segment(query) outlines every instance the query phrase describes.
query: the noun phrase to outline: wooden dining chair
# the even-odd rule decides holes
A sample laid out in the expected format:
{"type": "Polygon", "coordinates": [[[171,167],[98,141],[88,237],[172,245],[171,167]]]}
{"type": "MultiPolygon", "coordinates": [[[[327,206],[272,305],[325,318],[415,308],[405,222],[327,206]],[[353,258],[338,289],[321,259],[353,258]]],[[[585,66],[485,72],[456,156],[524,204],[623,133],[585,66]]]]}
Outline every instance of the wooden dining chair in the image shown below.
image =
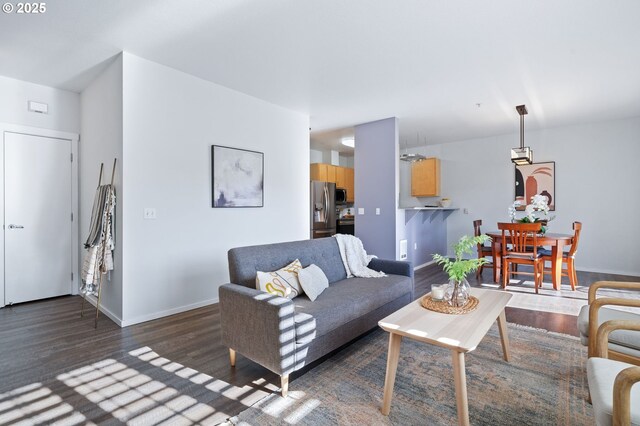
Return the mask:
{"type": "Polygon", "coordinates": [[[501,254],[502,266],[502,286],[505,290],[511,276],[515,274],[534,275],[534,281],[535,292],[538,293],[538,288],[541,286],[544,273],[544,263],[538,251],[537,237],[542,225],[538,222],[536,223],[498,223],[498,228],[501,232],[501,244],[502,250],[501,254]],[[531,265],[533,268],[533,272],[517,270],[512,267],[515,265],[531,265]]]}
{"type": "MultiPolygon", "coordinates": [[[[486,257],[492,258],[492,250],[491,246],[486,246],[483,244],[477,244],[477,250],[478,260],[486,257]]],[[[482,220],[473,220],[474,232],[474,236],[481,236],[482,234],[481,230],[482,220]]],[[[484,267],[495,268],[492,262],[481,265],[476,272],[476,278],[479,278],[482,272],[484,267]]]]}
{"type": "MultiPolygon", "coordinates": [[[[577,252],[582,224],[577,221],[573,223],[574,236],[572,240],[572,243],[568,252],[563,252],[562,257],[562,268],[561,275],[569,277],[571,288],[575,291],[578,284],[577,275],[574,263],[576,252],[577,252]],[[566,268],[563,267],[566,263],[566,268]]],[[[542,249],[538,251],[542,255],[543,263],[552,262],[552,251],[547,249],[542,249]]],[[[551,274],[552,269],[544,267],[544,274],[551,274]]]]}

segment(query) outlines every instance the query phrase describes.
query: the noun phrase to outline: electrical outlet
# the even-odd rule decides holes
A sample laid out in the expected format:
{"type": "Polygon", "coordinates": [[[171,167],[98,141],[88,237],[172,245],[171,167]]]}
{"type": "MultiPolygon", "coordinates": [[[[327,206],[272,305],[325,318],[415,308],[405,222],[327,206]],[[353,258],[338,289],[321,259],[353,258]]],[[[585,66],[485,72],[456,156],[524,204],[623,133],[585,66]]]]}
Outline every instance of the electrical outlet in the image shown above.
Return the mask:
{"type": "Polygon", "coordinates": [[[143,214],[143,218],[146,220],[154,220],[157,218],[156,213],[156,209],[154,208],[144,208],[143,214]]]}
{"type": "Polygon", "coordinates": [[[468,209],[466,208],[463,209],[463,214],[469,214],[468,209]]]}
{"type": "Polygon", "coordinates": [[[376,208],[375,213],[376,215],[380,215],[380,208],[376,208]]]}

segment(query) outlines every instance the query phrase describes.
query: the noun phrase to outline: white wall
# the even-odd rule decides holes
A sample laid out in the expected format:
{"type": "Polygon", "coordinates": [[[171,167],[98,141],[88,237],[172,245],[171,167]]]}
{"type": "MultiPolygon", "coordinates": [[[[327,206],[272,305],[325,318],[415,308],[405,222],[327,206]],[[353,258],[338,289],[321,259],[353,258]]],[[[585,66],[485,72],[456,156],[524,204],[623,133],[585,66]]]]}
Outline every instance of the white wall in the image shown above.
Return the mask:
{"type": "Polygon", "coordinates": [[[332,164],[350,168],[354,168],[354,156],[352,155],[348,156],[341,154],[338,155],[338,160],[337,165],[332,160],[332,153],[335,153],[335,151],[327,150],[320,150],[310,149],[310,163],[321,163],[332,164]]]}
{"type": "MultiPolygon", "coordinates": [[[[533,147],[535,162],[556,161],[556,171],[556,219],[550,222],[550,232],[570,233],[572,221],[582,221],[583,227],[576,263],[577,269],[639,276],[640,272],[635,239],[640,233],[638,214],[640,210],[640,198],[636,187],[640,179],[638,160],[640,156],[640,117],[628,119],[525,132],[525,145],[533,147]]],[[[514,197],[514,169],[509,157],[510,148],[519,144],[518,134],[514,134],[429,146],[427,154],[441,158],[442,196],[451,197],[455,207],[468,208],[469,214],[454,212],[447,220],[448,246],[464,235],[473,233],[472,220],[482,218],[485,230],[495,230],[497,221],[509,221],[507,209],[514,197]]],[[[401,199],[406,203],[425,203],[408,195],[409,187],[406,178],[402,180],[401,199]]]]}
{"type": "Polygon", "coordinates": [[[123,317],[125,325],[150,319],[217,301],[218,287],[228,281],[227,250],[233,247],[308,238],[309,180],[309,121],[307,117],[175,70],[125,53],[124,58],[124,192],[123,230],[124,272],[123,317]],[[212,143],[264,152],[264,208],[215,209],[211,208],[211,173],[210,150],[212,143]],[[144,207],[157,208],[157,220],[143,220],[144,207]]]}
{"type": "Polygon", "coordinates": [[[78,93],[71,92],[0,76],[0,122],[75,133],[80,132],[80,97],[78,93]],[[29,100],[47,103],[49,107],[49,114],[39,114],[28,111],[27,103],[29,100]]]}
{"type": "Polygon", "coordinates": [[[115,176],[116,194],[116,248],[114,254],[114,270],[111,274],[111,281],[104,284],[101,299],[101,305],[108,315],[118,323],[122,321],[123,273],[123,222],[122,218],[123,206],[122,166],[123,156],[123,121],[122,108],[123,96],[122,55],[115,61],[81,93],[81,133],[79,170],[80,180],[80,252],[83,259],[85,252],[83,245],[89,229],[92,206],[99,177],[100,163],[104,163],[103,184],[110,181],[114,158],[118,158],[118,165],[115,176]]]}
{"type": "Polygon", "coordinates": [[[310,149],[310,163],[322,163],[324,160],[324,155],[323,151],[319,150],[310,149]]]}

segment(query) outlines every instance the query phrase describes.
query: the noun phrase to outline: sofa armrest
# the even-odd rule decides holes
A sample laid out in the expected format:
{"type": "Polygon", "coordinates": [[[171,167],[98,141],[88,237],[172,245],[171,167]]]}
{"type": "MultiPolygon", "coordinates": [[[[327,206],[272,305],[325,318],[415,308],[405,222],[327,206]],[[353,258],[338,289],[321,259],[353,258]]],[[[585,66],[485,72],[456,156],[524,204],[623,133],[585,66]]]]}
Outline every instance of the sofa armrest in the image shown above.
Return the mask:
{"type": "Polygon", "coordinates": [[[295,338],[294,305],[291,300],[235,284],[224,284],[219,288],[220,312],[222,336],[222,343],[226,346],[280,375],[288,374],[294,370],[295,362],[295,338]]]}
{"type": "Polygon", "coordinates": [[[377,271],[381,271],[388,274],[401,275],[413,278],[414,274],[413,268],[411,262],[402,261],[388,260],[373,258],[368,265],[369,268],[377,271]]]}

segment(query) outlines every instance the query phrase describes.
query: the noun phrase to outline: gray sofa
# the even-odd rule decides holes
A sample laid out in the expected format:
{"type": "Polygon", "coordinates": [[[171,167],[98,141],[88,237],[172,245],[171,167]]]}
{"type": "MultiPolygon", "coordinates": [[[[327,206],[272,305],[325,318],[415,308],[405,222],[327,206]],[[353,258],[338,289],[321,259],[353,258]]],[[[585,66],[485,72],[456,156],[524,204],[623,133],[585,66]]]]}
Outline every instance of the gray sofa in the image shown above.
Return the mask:
{"type": "Polygon", "coordinates": [[[414,297],[413,268],[409,262],[374,259],[369,263],[369,268],[387,273],[385,278],[346,278],[346,273],[335,237],[318,239],[236,248],[229,250],[228,258],[231,283],[220,286],[219,293],[223,345],[229,347],[231,364],[235,365],[236,352],[248,358],[281,376],[282,395],[286,397],[289,374],[332,351],[376,326],[378,321],[412,301],[414,297]],[[329,287],[313,302],[304,294],[292,300],[255,290],[256,271],[275,271],[298,258],[304,267],[313,263],[322,269],[329,281],[329,287]]]}

